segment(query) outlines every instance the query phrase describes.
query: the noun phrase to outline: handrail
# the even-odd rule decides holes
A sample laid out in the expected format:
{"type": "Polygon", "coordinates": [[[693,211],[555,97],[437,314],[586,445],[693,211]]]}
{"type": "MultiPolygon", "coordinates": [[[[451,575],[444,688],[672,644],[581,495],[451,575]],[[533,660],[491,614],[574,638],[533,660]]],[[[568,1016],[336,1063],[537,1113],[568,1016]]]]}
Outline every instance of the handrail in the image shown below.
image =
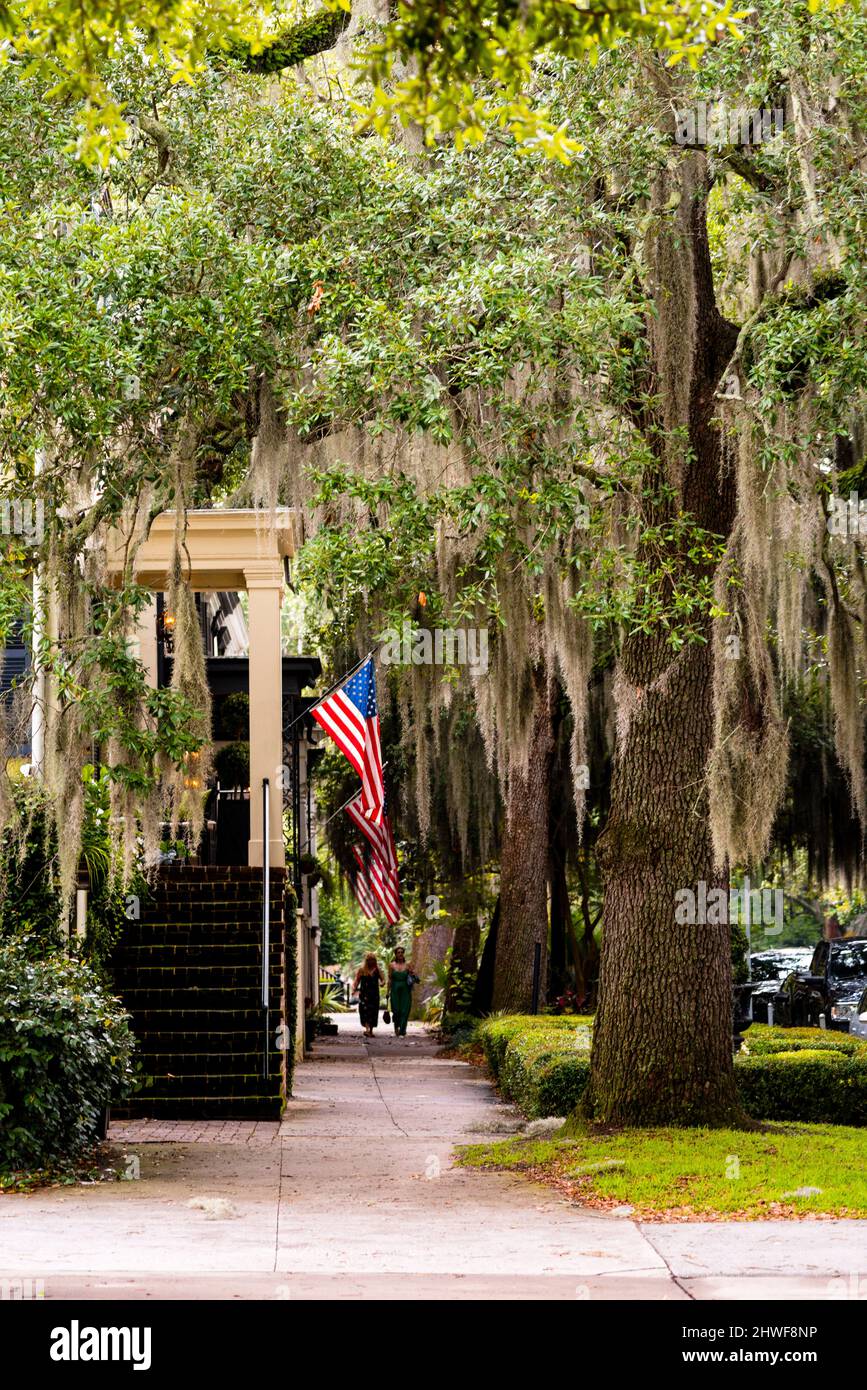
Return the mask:
{"type": "Polygon", "coordinates": [[[269,778],[263,778],[262,788],[263,794],[263,907],[262,930],[262,994],[261,998],[264,1015],[263,1077],[267,1079],[269,1075],[269,1038],[270,1022],[269,1015],[270,993],[270,854],[269,778]]]}

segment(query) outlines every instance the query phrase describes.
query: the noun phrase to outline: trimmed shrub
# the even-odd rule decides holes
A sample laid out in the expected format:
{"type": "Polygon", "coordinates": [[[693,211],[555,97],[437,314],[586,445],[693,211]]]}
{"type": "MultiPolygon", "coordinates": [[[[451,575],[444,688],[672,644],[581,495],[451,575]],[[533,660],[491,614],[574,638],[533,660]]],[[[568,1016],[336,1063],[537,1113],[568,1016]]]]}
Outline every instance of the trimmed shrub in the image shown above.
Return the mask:
{"type": "Polygon", "coordinates": [[[35,960],[25,940],[0,942],[0,1170],[9,1171],[40,1168],[78,1156],[93,1143],[99,1132],[105,1107],[127,1095],[131,1087],[133,1041],[121,1003],[104,992],[92,970],[82,962],[59,957],[35,960]]]}
{"type": "Polygon", "coordinates": [[[763,1025],[755,1025],[748,1031],[742,1056],[755,1056],[802,1051],[831,1051],[846,1055],[867,1058],[867,1040],[836,1031],[811,1028],[786,1028],[763,1025]]]}
{"type": "Polygon", "coordinates": [[[499,1081],[508,1046],[515,1039],[525,1036],[531,1036],[549,1041],[553,1050],[573,1052],[576,1039],[585,1037],[589,1040],[592,1016],[514,1015],[488,1018],[478,1025],[478,1036],[495,1079],[499,1081]]]}
{"type": "Polygon", "coordinates": [[[589,1080],[590,1068],[590,1055],[577,1052],[572,1056],[554,1055],[540,1070],[534,1096],[534,1109],[532,1118],[550,1116],[566,1116],[575,1108],[589,1080]]]}
{"type": "Polygon", "coordinates": [[[801,1047],[787,1051],[770,1052],[763,1056],[749,1056],[736,1062],[736,1074],[740,1096],[748,1113],[760,1119],[795,1120],[860,1126],[867,1123],[867,1059],[826,1047],[809,1048],[801,1047]]]}
{"type": "Polygon", "coordinates": [[[568,1113],[578,1101],[588,1079],[592,1016],[506,1016],[485,1020],[479,1027],[478,1034],[491,1070],[504,1096],[512,1101],[530,1118],[568,1113]]]}
{"type": "MultiPolygon", "coordinates": [[[[735,1068],[738,1090],[747,1113],[761,1120],[786,1120],[853,1125],[867,1125],[867,1042],[844,1034],[810,1029],[786,1029],[756,1025],[748,1032],[748,1051],[736,1057],[735,1068]]],[[[590,1018],[505,1016],[481,1022],[478,1032],[490,1069],[504,1097],[517,1105],[528,1118],[568,1115],[580,1099],[590,1074],[590,1018]]]]}

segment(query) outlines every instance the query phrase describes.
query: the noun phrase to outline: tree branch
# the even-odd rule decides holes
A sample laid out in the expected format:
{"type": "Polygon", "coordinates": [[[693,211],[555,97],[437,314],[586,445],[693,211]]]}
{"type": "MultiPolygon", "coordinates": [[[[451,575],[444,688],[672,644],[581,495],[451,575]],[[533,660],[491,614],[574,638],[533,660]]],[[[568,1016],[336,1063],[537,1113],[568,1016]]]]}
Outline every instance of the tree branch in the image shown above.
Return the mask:
{"type": "Polygon", "coordinates": [[[276,35],[262,51],[254,52],[249,44],[236,43],[228,51],[230,57],[239,62],[245,71],[259,75],[270,75],[297,66],[309,58],[333,48],[348,26],[351,17],[348,11],[321,11],[286,28],[276,35]]]}

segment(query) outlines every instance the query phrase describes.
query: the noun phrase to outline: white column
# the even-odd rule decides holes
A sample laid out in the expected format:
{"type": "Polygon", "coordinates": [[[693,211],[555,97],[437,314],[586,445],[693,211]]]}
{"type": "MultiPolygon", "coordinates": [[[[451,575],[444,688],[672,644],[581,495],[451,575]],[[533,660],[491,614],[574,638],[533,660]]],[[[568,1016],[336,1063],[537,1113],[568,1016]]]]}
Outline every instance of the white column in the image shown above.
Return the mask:
{"type": "Polygon", "coordinates": [[[156,594],[152,594],[143,608],[139,612],[136,625],[136,646],[138,658],[144,666],[148,683],[153,688],[157,688],[158,650],[156,594]]]}
{"type": "Polygon", "coordinates": [[[285,861],[282,822],[283,800],[281,778],[283,755],[282,728],[282,665],[280,615],[283,586],[282,566],[270,560],[245,566],[244,574],[248,596],[249,645],[250,757],[250,837],[248,849],[248,864],[260,866],[263,862],[263,829],[262,786],[263,778],[269,778],[270,862],[273,867],[284,867],[285,861]]]}
{"type": "MultiPolygon", "coordinates": [[[[32,625],[32,647],[31,658],[35,676],[33,687],[33,702],[31,716],[31,767],[34,775],[42,776],[44,772],[45,752],[45,706],[47,695],[47,684],[44,670],[39,663],[39,647],[45,635],[45,615],[44,611],[45,597],[41,566],[36,565],[33,572],[32,587],[33,616],[32,625]]],[[[35,455],[35,472],[38,476],[45,467],[45,452],[39,448],[35,455]]]]}

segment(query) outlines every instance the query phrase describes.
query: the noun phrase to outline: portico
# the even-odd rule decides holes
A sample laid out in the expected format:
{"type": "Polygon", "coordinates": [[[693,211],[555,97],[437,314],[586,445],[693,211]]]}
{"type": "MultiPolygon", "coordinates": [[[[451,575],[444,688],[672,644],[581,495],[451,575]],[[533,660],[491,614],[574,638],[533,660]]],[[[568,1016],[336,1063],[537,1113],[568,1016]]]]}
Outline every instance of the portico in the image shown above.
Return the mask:
{"type": "MultiPolygon", "coordinates": [[[[263,779],[268,778],[270,863],[275,869],[286,865],[282,827],[284,765],[282,720],[281,609],[287,562],[294,554],[298,543],[298,515],[287,507],[268,512],[236,509],[188,510],[183,550],[187,579],[193,592],[246,591],[248,598],[249,656],[250,835],[248,845],[248,865],[263,865],[263,779]]],[[[176,519],[174,511],[163,512],[153,520],[147,539],[138,547],[131,566],[134,582],[156,593],[167,591],[174,553],[176,519]]],[[[156,605],[154,601],[140,615],[138,634],[140,657],[156,685],[157,651],[156,605]]],[[[109,547],[108,568],[110,577],[120,580],[127,554],[125,539],[116,533],[109,547]]]]}

